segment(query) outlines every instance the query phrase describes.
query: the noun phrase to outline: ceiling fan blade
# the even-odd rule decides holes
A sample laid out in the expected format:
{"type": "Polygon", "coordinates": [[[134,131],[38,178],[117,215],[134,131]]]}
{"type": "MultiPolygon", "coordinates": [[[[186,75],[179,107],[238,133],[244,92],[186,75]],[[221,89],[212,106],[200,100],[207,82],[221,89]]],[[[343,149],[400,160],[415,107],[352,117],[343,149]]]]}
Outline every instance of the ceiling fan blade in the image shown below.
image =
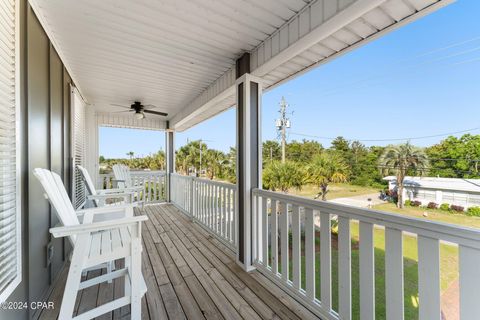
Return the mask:
{"type": "Polygon", "coordinates": [[[163,112],[154,111],[150,110],[143,110],[144,113],[148,113],[162,116],[168,116],[168,114],[163,112]]]}
{"type": "Polygon", "coordinates": [[[157,106],[150,104],[146,105],[143,105],[145,109],[146,108],[150,109],[155,108],[159,108],[157,106]]]}
{"type": "Polygon", "coordinates": [[[117,104],[110,104],[110,106],[114,106],[119,107],[131,109],[131,107],[130,106],[126,106],[117,104]]]}
{"type": "Polygon", "coordinates": [[[124,111],[114,111],[109,113],[125,113],[130,112],[135,110],[126,110],[124,111]]]}

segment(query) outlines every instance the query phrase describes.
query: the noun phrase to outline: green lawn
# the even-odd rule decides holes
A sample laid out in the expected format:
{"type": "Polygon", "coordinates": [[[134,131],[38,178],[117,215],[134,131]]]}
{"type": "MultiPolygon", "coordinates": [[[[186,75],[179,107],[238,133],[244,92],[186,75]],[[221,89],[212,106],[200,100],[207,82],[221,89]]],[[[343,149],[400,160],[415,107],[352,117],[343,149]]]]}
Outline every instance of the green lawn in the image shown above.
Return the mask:
{"type": "MultiPolygon", "coordinates": [[[[329,184],[329,191],[327,195],[327,200],[331,199],[347,197],[356,196],[374,193],[378,193],[380,189],[373,188],[371,187],[357,186],[345,183],[338,183],[334,184],[329,184]]],[[[315,197],[319,191],[318,187],[313,185],[304,185],[301,190],[293,189],[289,190],[289,194],[301,196],[311,198],[315,197]]]]}
{"type": "MultiPolygon", "coordinates": [[[[418,319],[418,261],[417,238],[406,235],[403,238],[404,272],[404,301],[405,319],[418,319]]],[[[385,319],[385,233],[383,229],[374,229],[375,256],[375,281],[376,303],[376,319],[385,319]]],[[[440,249],[441,287],[442,292],[450,286],[458,277],[458,251],[457,247],[441,244],[440,249]]],[[[352,242],[352,313],[353,319],[359,319],[359,251],[358,249],[359,233],[358,223],[352,222],[351,226],[352,242]]],[[[338,311],[338,250],[332,247],[332,295],[333,309],[338,311]]],[[[320,293],[321,281],[320,272],[321,268],[320,259],[320,253],[317,251],[315,264],[316,286],[316,296],[320,300],[320,293]]],[[[304,258],[302,258],[302,275],[305,275],[305,269],[304,258]]],[[[302,280],[302,287],[305,288],[305,277],[302,280]]],[[[279,259],[279,272],[281,272],[281,259],[279,259]]],[[[316,245],[319,246],[319,239],[316,239],[316,245]]],[[[290,264],[290,280],[292,267],[290,264]]]]}
{"type": "Polygon", "coordinates": [[[480,228],[480,217],[474,217],[468,216],[464,214],[458,213],[448,212],[437,209],[430,209],[418,207],[407,206],[402,209],[397,208],[395,204],[391,203],[387,203],[374,206],[374,209],[382,211],[391,212],[395,213],[428,220],[447,223],[460,225],[469,227],[480,228]],[[426,211],[427,217],[422,216],[426,211]]]}
{"type": "MultiPolygon", "coordinates": [[[[405,319],[418,319],[418,257],[417,240],[414,236],[404,235],[403,240],[404,268],[404,293],[405,319]]],[[[409,206],[399,210],[392,202],[374,206],[376,210],[395,213],[428,220],[460,225],[470,227],[480,228],[480,217],[471,217],[461,214],[409,206]],[[427,217],[423,216],[426,211],[427,217]]],[[[376,319],[385,319],[385,231],[377,227],[374,232],[375,254],[375,279],[376,301],[376,319]]],[[[440,244],[441,289],[443,293],[458,277],[458,248],[447,244],[440,244]]],[[[359,252],[358,248],[359,234],[358,222],[352,222],[351,226],[352,240],[352,301],[353,307],[352,311],[353,319],[359,319],[359,252]]],[[[379,192],[376,188],[356,186],[345,184],[332,184],[327,199],[355,196],[379,192]]],[[[338,311],[338,252],[336,248],[332,248],[332,288],[333,308],[338,311]]],[[[299,190],[289,190],[290,194],[312,198],[318,193],[318,188],[308,185],[299,190]]],[[[320,274],[321,267],[320,262],[320,253],[317,251],[315,264],[316,282],[316,296],[320,298],[321,279],[320,274]]],[[[305,287],[305,279],[302,279],[302,286],[305,287]]],[[[302,258],[302,267],[304,275],[304,262],[302,258]]],[[[316,239],[316,245],[319,246],[319,239],[316,239]]]]}

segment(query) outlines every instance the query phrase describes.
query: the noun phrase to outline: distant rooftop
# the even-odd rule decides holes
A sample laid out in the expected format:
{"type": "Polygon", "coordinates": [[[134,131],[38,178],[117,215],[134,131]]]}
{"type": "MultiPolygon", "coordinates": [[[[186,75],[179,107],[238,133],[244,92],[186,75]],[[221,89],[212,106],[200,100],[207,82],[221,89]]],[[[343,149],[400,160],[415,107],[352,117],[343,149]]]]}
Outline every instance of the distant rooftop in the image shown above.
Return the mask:
{"type": "MultiPolygon", "coordinates": [[[[452,178],[430,177],[416,177],[406,176],[404,182],[406,186],[424,188],[428,189],[447,190],[463,191],[472,192],[480,192],[480,179],[472,179],[452,178]]],[[[388,176],[382,179],[391,182],[395,182],[397,177],[393,176],[388,176]]]]}

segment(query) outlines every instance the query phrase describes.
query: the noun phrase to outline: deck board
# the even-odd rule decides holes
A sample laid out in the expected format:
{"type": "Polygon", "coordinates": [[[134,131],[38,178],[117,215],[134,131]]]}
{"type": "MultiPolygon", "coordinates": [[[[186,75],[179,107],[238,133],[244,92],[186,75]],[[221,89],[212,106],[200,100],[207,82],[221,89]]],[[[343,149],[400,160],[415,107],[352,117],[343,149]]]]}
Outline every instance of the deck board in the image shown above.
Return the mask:
{"type": "MultiPolygon", "coordinates": [[[[235,262],[235,256],[225,245],[206,230],[191,221],[171,204],[145,206],[143,213],[150,217],[142,231],[144,249],[142,255],[142,268],[148,290],[142,301],[142,319],[274,319],[317,319],[311,312],[258,272],[245,273],[235,262]]],[[[115,279],[112,284],[105,283],[83,290],[78,296],[75,312],[79,313],[123,295],[124,289],[123,279],[115,279]]],[[[39,319],[55,319],[58,315],[67,271],[61,276],[47,301],[54,301],[57,308],[39,314],[39,319]]],[[[102,316],[96,319],[128,319],[131,313],[128,306],[102,316]]],[[[88,272],[87,278],[100,274],[100,270],[88,272]]],[[[121,267],[124,261],[117,261],[117,267],[121,267]]]]}

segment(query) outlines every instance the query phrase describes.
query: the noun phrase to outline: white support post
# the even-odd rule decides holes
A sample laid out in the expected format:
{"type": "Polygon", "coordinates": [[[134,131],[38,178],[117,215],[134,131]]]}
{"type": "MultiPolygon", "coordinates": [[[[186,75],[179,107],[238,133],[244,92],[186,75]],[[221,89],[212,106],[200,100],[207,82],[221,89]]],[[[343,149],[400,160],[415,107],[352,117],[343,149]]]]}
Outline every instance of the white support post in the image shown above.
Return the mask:
{"type": "Polygon", "coordinates": [[[236,206],[238,217],[236,228],[236,233],[238,246],[237,255],[237,262],[244,270],[249,271],[253,270],[253,249],[254,243],[252,243],[253,209],[253,204],[252,189],[257,188],[261,186],[261,134],[260,132],[261,124],[260,120],[262,87],[259,79],[247,73],[245,73],[237,79],[236,84],[237,112],[237,183],[238,189],[236,202],[236,206]]]}
{"type": "Polygon", "coordinates": [[[171,203],[171,174],[175,172],[175,150],[174,135],[174,131],[169,128],[169,122],[167,122],[167,128],[165,132],[165,147],[166,151],[165,155],[166,159],[166,201],[171,203]]]}

